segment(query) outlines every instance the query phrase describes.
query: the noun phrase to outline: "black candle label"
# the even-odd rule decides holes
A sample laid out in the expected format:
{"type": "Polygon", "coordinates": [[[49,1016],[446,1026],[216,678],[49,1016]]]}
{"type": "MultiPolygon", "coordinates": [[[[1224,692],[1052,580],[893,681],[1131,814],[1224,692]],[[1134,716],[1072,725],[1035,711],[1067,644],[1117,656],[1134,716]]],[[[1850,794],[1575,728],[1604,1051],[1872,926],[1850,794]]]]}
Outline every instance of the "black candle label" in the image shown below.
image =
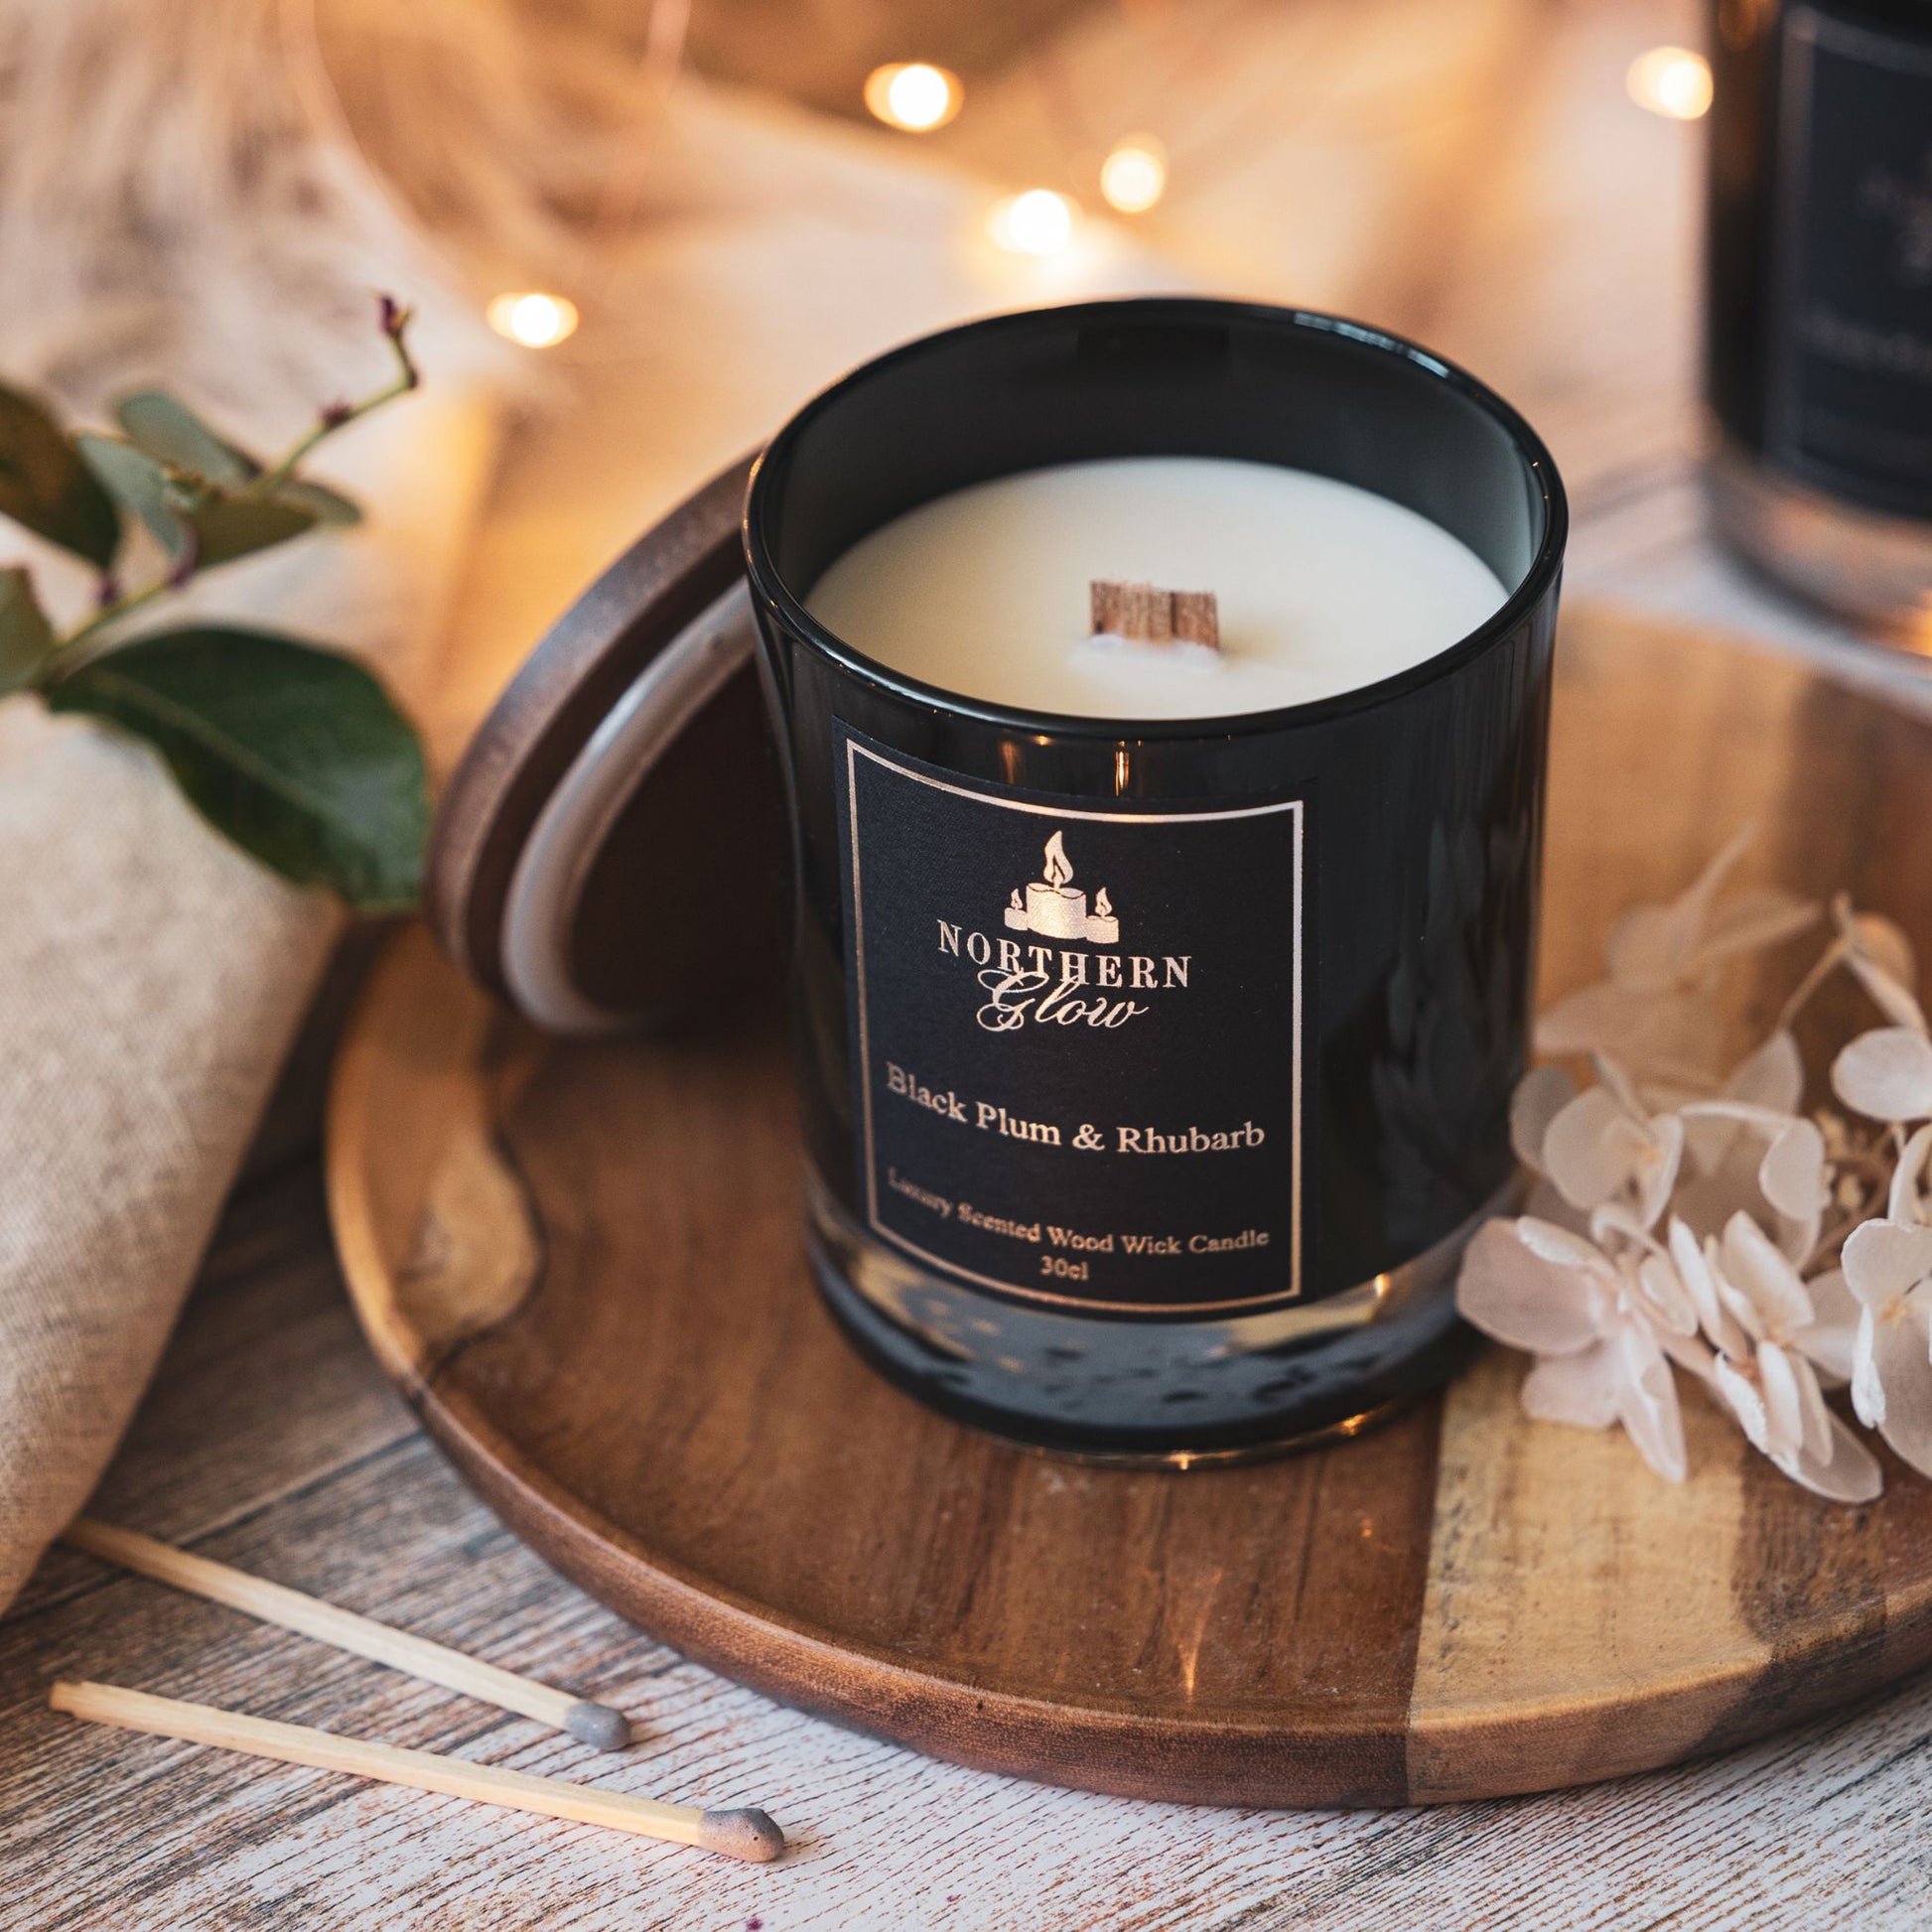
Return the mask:
{"type": "Polygon", "coordinates": [[[1932,515],[1932,45],[1798,5],[1784,15],[1776,222],[1773,379],[1766,428],[1770,451],[1785,468],[1842,496],[1907,515],[1932,515]]]}
{"type": "Polygon", "coordinates": [[[847,732],[840,774],[859,1202],[872,1230],[921,1263],[1017,1298],[1146,1311],[1240,1309],[1300,1293],[1304,801],[1296,799],[1237,808],[1110,809],[970,782],[847,732]]]}

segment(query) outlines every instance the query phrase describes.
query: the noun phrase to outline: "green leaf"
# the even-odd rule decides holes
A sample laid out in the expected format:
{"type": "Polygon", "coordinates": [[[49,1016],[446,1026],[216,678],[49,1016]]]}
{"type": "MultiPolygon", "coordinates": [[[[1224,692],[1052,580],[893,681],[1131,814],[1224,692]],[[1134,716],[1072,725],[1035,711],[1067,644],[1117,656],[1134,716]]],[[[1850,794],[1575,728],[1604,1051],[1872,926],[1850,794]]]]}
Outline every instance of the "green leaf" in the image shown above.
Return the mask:
{"type": "Polygon", "coordinates": [[[226,837],[293,882],[329,887],[352,906],[367,910],[408,907],[417,896],[429,820],[425,763],[415,733],[372,674],[342,655],[270,633],[207,624],[147,635],[80,665],[47,691],[51,709],[102,718],[158,748],[189,800],[226,837]]]}
{"type": "Polygon", "coordinates": [[[116,407],[116,417],[135,447],[164,466],[190,472],[229,488],[239,488],[260,474],[262,465],[253,457],[224,440],[174,397],[159,391],[141,391],[123,398],[116,407]]]}
{"type": "Polygon", "coordinates": [[[313,510],[295,503],[230,494],[179,472],[170,471],[149,454],[119,439],[84,432],[77,440],[83,459],[112,495],[151,531],[173,562],[187,557],[192,534],[196,544],[192,561],[196,569],[210,567],[285,542],[314,528],[319,518],[313,510]]]}
{"type": "Polygon", "coordinates": [[[125,441],[84,431],[74,439],[82,460],[112,498],[141,521],[156,538],[171,559],[180,560],[187,548],[191,537],[187,521],[171,498],[168,474],[162,465],[125,441]]]}
{"type": "Polygon", "coordinates": [[[199,537],[198,566],[213,566],[281,543],[313,529],[318,518],[308,509],[278,500],[207,495],[197,502],[191,494],[187,511],[199,537]]]}
{"type": "Polygon", "coordinates": [[[0,697],[28,686],[55,648],[55,636],[51,623],[39,606],[28,572],[18,567],[0,571],[0,697]]]}
{"type": "Polygon", "coordinates": [[[20,392],[0,385],[0,513],[104,570],[111,565],[120,541],[120,525],[112,501],[79,459],[54,419],[36,400],[20,392]]]}
{"type": "MultiPolygon", "coordinates": [[[[122,399],[115,414],[134,446],[166,467],[200,476],[229,492],[242,489],[262,474],[263,465],[248,452],[225,440],[174,397],[159,391],[141,391],[122,399]]],[[[361,511],[352,500],[330,487],[303,478],[289,478],[271,486],[266,498],[307,511],[311,524],[348,525],[360,521],[361,511]]]]}
{"type": "Polygon", "coordinates": [[[311,511],[318,523],[339,526],[352,525],[361,521],[361,510],[353,500],[323,484],[307,479],[292,478],[275,486],[271,496],[274,501],[293,504],[311,511]]]}

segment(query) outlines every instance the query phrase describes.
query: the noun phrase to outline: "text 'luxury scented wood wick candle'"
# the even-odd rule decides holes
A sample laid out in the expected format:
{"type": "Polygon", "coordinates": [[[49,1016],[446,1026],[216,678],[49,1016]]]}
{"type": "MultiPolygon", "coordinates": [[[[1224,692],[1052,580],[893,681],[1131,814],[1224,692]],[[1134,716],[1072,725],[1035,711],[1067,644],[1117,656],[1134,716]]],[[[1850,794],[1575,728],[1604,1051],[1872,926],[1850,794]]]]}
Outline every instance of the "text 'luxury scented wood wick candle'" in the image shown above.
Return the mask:
{"type": "Polygon", "coordinates": [[[1560,483],[1535,434],[1480,383],[1416,346],[1332,317],[1164,297],[1005,316],[931,337],[866,365],[801,410],[759,460],[746,512],[747,557],[792,838],[794,1007],[815,1271],[829,1306],[868,1358],[904,1387],[958,1417],[1046,1448],[1180,1462],[1246,1453],[1350,1429],[1444,1377],[1458,1354],[1449,1281],[1462,1240],[1513,1184],[1507,1100],[1526,1062],[1551,653],[1566,518],[1560,483]]]}

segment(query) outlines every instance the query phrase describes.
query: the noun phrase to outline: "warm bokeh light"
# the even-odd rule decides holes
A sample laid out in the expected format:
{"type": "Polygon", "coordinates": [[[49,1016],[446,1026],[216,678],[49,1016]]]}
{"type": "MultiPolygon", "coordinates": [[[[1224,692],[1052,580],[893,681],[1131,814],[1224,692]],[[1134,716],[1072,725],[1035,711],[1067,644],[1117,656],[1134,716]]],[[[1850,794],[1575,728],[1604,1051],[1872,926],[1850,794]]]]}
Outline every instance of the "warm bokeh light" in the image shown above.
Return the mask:
{"type": "Polygon", "coordinates": [[[1627,71],[1626,86],[1631,98],[1639,105],[1662,116],[1688,121],[1698,119],[1708,111],[1714,94],[1710,65],[1702,55],[1686,48],[1666,46],[1649,50],[1633,61],[1627,71]]]}
{"type": "Polygon", "coordinates": [[[580,318],[575,305],[564,297],[540,292],[515,292],[496,296],[485,309],[488,325],[498,334],[526,347],[541,348],[558,345],[575,332],[580,318]]]}
{"type": "Polygon", "coordinates": [[[946,124],[958,112],[964,93],[958,77],[946,69],[924,63],[895,63],[875,69],[865,82],[864,97],[868,109],[885,124],[906,131],[925,132],[946,124]]]}
{"type": "Polygon", "coordinates": [[[1041,188],[1027,191],[998,203],[989,214],[989,232],[997,245],[1012,252],[1040,256],[1056,253],[1066,245],[1072,233],[1076,209],[1068,199],[1056,192],[1041,188]]]}
{"type": "Polygon", "coordinates": [[[1154,207],[1164,196],[1168,179],[1167,160],[1161,144],[1149,136],[1131,136],[1118,143],[1102,162],[1099,179],[1102,196],[1113,208],[1126,214],[1140,213],[1154,207]]]}

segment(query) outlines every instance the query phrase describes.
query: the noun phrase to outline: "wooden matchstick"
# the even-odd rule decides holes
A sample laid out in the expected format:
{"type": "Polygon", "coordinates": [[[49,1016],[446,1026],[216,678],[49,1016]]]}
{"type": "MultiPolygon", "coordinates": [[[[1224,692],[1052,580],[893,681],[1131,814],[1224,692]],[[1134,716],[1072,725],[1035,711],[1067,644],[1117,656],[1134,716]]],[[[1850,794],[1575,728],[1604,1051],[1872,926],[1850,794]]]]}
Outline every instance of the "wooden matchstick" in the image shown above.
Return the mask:
{"type": "Polygon", "coordinates": [[[98,1683],[56,1682],[50,1697],[51,1708],[83,1720],[681,1844],[760,1863],[778,1858],[785,1847],[782,1831],[763,1811],[752,1807],[717,1811],[667,1803],[475,1763],[427,1751],[385,1745],[98,1683]]]}
{"type": "Polygon", "coordinates": [[[599,1749],[619,1750],[630,1742],[630,1724],[620,1711],[526,1679],[434,1642],[126,1529],[80,1517],[67,1530],[62,1541],[103,1560],[367,1659],[551,1725],[599,1749]]]}
{"type": "Polygon", "coordinates": [[[1153,643],[1189,642],[1220,649],[1217,598],[1213,592],[1171,592],[1146,583],[1095,580],[1089,581],[1091,633],[1153,643]]]}

